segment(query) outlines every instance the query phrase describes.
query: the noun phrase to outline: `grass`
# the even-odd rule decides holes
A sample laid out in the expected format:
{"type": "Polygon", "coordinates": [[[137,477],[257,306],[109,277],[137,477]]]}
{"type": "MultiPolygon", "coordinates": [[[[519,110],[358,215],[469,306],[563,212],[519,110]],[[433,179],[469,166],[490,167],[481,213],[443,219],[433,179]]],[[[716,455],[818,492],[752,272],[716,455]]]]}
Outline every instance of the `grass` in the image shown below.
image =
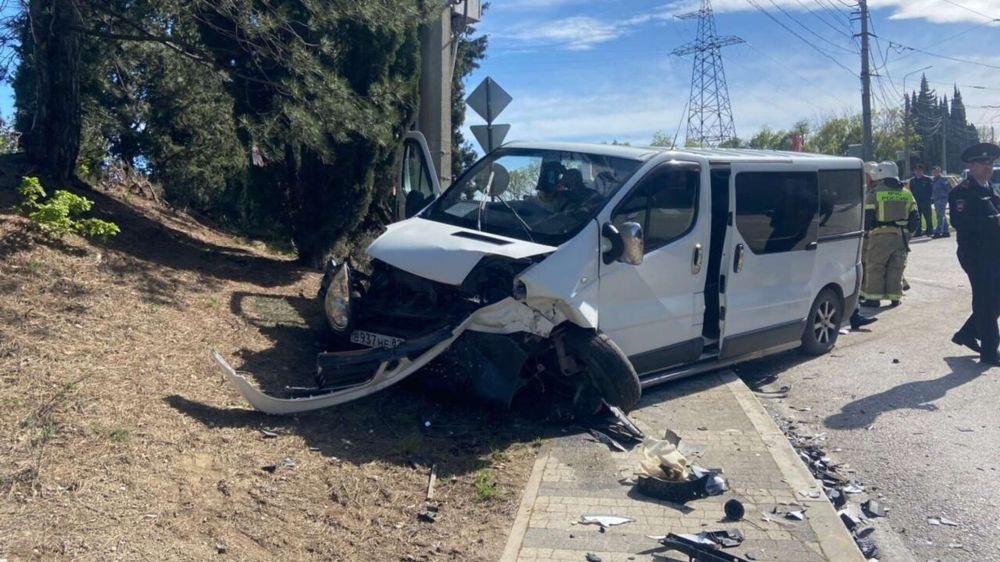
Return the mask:
{"type": "Polygon", "coordinates": [[[125,429],[116,429],[111,431],[109,435],[111,440],[116,443],[127,443],[130,439],[130,432],[125,429]]]}
{"type": "Polygon", "coordinates": [[[510,457],[505,450],[495,449],[488,455],[488,459],[491,464],[500,464],[505,463],[510,461],[510,457]]]}
{"type": "Polygon", "coordinates": [[[493,470],[480,470],[475,474],[473,483],[475,491],[475,500],[480,503],[493,501],[500,496],[500,491],[495,480],[493,470]]]}

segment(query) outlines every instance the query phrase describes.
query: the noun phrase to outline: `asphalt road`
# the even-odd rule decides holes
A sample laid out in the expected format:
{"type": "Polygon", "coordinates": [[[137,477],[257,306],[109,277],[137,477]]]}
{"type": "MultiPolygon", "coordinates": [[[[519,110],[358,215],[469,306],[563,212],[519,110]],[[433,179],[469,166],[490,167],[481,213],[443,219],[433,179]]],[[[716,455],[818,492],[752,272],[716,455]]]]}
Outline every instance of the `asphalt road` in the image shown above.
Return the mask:
{"type": "Polygon", "coordinates": [[[887,518],[876,520],[875,540],[885,561],[1000,561],[1000,367],[983,368],[973,353],[950,342],[951,335],[962,324],[970,309],[970,287],[955,258],[955,238],[936,240],[916,239],[905,274],[912,287],[899,308],[878,310],[879,321],[859,331],[843,335],[831,355],[809,360],[794,352],[745,364],[736,369],[748,383],[763,382],[762,391],[773,391],[789,384],[788,396],[762,393],[758,395],[775,417],[797,420],[799,433],[826,433],[826,451],[849,467],[875,498],[882,493],[891,510],[887,518]],[[958,526],[930,525],[927,518],[943,516],[958,526]]]}

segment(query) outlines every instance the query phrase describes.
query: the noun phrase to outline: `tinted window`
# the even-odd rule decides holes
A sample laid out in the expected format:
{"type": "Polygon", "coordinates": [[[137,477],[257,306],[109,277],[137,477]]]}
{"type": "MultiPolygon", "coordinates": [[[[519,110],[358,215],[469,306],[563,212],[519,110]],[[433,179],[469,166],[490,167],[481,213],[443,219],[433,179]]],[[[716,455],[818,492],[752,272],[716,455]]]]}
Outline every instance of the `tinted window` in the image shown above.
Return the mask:
{"type": "Polygon", "coordinates": [[[816,238],[818,201],[817,174],[808,172],[745,172],[737,175],[735,184],[736,200],[736,225],[741,235],[755,254],[762,254],[802,250],[816,238]]]}
{"type": "Polygon", "coordinates": [[[645,248],[647,252],[663,246],[687,233],[695,221],[700,180],[700,174],[697,166],[685,165],[666,165],[655,170],[642,179],[634,190],[618,208],[612,220],[619,229],[624,222],[636,222],[642,225],[645,239],[645,248]]]}
{"type": "Polygon", "coordinates": [[[821,238],[860,231],[863,213],[863,202],[862,179],[861,170],[821,170],[818,174],[819,196],[819,207],[818,236],[821,238]]]}

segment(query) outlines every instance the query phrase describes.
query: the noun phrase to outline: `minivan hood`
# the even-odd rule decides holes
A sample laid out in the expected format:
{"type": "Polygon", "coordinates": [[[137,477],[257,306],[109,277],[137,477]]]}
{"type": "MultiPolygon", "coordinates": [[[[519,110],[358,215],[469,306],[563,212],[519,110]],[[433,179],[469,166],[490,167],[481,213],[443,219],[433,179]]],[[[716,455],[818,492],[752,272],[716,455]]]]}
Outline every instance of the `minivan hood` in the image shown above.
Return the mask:
{"type": "Polygon", "coordinates": [[[418,276],[449,285],[460,285],[483,257],[489,255],[520,259],[554,252],[555,247],[520,240],[415,217],[388,226],[387,231],[368,247],[367,254],[371,257],[418,276]]]}

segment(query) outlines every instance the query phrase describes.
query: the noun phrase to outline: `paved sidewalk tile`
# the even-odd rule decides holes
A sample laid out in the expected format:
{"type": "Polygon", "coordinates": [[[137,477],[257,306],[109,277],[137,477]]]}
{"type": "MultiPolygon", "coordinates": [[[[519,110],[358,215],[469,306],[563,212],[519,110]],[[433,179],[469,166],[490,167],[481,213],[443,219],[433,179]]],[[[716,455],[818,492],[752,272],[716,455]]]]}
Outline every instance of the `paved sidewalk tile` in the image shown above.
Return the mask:
{"type": "Polygon", "coordinates": [[[730,370],[675,382],[648,392],[631,418],[650,436],[662,437],[667,428],[678,433],[686,446],[700,452],[688,456],[693,464],[722,470],[731,488],[726,494],[681,505],[646,498],[631,486],[638,466],[638,448],[628,453],[613,452],[583,432],[552,440],[536,464],[503,558],[504,562],[583,561],[589,552],[598,555],[604,562],[688,560],[686,556],[664,549],[648,536],[737,528],[746,536],[743,545],[726,551],[744,557],[750,552],[756,560],[798,562],[863,560],[828,502],[797,497],[797,490],[820,489],[752,394],[730,370]],[[635,522],[601,531],[597,526],[577,523],[583,514],[621,515],[635,518],[635,522]],[[807,507],[807,521],[786,521],[777,516],[766,517],[776,506],[795,501],[807,507]],[[732,497],[743,501],[748,516],[739,523],[724,521],[723,503],[732,497]]]}

